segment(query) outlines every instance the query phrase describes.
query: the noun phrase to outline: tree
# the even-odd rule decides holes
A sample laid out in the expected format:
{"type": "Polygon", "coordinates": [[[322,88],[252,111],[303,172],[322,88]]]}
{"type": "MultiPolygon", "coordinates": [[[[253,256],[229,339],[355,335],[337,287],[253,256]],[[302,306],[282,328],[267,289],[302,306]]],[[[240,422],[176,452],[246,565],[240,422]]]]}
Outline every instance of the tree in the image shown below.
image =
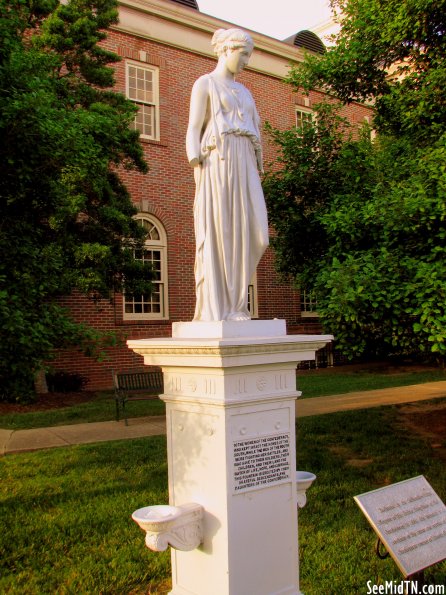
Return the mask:
{"type": "Polygon", "coordinates": [[[317,56],[308,56],[303,64],[293,69],[290,76],[290,82],[297,87],[307,89],[321,87],[344,103],[355,101],[373,100],[376,111],[374,125],[380,132],[399,136],[404,135],[429,144],[444,133],[446,122],[446,100],[444,92],[446,80],[446,68],[444,60],[446,49],[446,0],[331,0],[332,7],[341,14],[341,31],[336,37],[336,45],[330,48],[320,60],[317,56]]]}
{"type": "Polygon", "coordinates": [[[34,374],[58,347],[76,346],[89,353],[96,352],[104,338],[92,329],[75,323],[58,303],[58,297],[78,290],[95,299],[107,298],[112,290],[150,291],[150,271],[133,258],[133,247],[144,240],[142,228],[131,218],[135,213],[129,195],[118,174],[120,167],[147,171],[137,134],[129,127],[134,117],[134,106],[121,95],[110,90],[113,84],[113,70],[110,65],[119,58],[100,46],[106,28],[117,21],[117,0],[70,0],[61,4],[58,0],[0,0],[0,128],[2,140],[0,147],[0,320],[2,335],[0,346],[0,400],[25,400],[32,395],[34,374]]]}
{"type": "Polygon", "coordinates": [[[267,124],[266,128],[279,150],[279,157],[266,174],[263,182],[270,220],[277,232],[271,241],[275,251],[276,266],[280,273],[297,279],[300,285],[312,285],[315,277],[325,264],[323,259],[330,247],[330,239],[326,229],[321,223],[321,219],[330,209],[337,196],[348,196],[352,202],[359,202],[364,193],[369,192],[374,180],[370,164],[371,143],[366,134],[359,143],[353,139],[353,131],[347,119],[339,116],[340,104],[320,103],[314,107],[313,120],[305,122],[302,127],[284,131],[274,130],[267,124]]]}
{"type": "Polygon", "coordinates": [[[322,57],[310,56],[290,73],[290,84],[307,91],[316,85],[341,102],[373,100],[376,108],[375,124],[380,134],[373,144],[364,137],[354,140],[334,123],[324,131],[328,139],[314,148],[307,158],[302,150],[304,143],[310,148],[309,136],[321,134],[316,126],[314,131],[296,135],[291,146],[284,143],[288,133],[273,132],[282,154],[282,169],[267,175],[265,187],[271,220],[278,232],[275,242],[278,249],[280,269],[289,270],[298,284],[308,285],[317,291],[318,308],[325,330],[334,334],[339,347],[348,354],[427,354],[446,355],[446,268],[445,264],[446,210],[446,131],[444,85],[446,80],[444,3],[425,0],[406,0],[402,2],[374,0],[348,0],[334,2],[343,12],[342,28],[335,45],[322,57]],[[328,171],[306,173],[337,138],[337,144],[328,171]],[[306,176],[309,183],[321,175],[329,182],[321,194],[305,187],[296,190],[294,180],[306,176]],[[301,248],[294,252],[299,235],[305,238],[301,248]],[[305,221],[299,214],[307,202],[305,221]],[[278,208],[283,200],[288,210],[278,208]]]}

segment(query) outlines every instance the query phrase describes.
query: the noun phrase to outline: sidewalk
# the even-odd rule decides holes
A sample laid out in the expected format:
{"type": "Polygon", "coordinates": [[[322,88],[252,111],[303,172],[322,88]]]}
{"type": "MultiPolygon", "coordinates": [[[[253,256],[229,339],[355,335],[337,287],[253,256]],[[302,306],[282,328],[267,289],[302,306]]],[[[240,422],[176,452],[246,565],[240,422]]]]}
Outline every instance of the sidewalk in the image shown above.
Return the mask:
{"type": "MultiPolygon", "coordinates": [[[[152,416],[129,419],[127,427],[123,421],[118,422],[114,421],[80,424],[25,430],[8,430],[0,429],[0,455],[37,450],[48,448],[115,440],[145,437],[164,434],[166,430],[165,416],[152,416]]],[[[305,399],[296,401],[296,417],[302,417],[356,409],[363,409],[379,406],[406,403],[446,397],[446,381],[428,383],[392,388],[305,399]]]]}

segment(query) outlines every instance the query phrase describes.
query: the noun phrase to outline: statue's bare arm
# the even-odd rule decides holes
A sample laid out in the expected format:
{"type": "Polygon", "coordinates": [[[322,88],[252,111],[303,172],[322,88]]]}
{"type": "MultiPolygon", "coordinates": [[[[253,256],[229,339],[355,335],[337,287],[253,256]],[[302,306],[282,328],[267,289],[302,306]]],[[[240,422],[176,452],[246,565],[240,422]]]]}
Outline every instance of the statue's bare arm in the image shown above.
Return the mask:
{"type": "Polygon", "coordinates": [[[193,168],[200,164],[201,144],[201,135],[207,114],[209,98],[208,81],[202,78],[197,80],[193,87],[191,96],[189,121],[186,138],[186,150],[189,163],[193,168]]]}

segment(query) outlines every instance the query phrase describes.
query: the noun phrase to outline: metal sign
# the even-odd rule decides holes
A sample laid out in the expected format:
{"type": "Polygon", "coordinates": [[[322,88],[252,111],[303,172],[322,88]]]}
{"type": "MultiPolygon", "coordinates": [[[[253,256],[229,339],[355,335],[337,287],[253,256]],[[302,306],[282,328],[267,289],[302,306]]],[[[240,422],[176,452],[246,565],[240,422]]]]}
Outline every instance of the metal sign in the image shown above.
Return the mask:
{"type": "Polygon", "coordinates": [[[423,475],[353,497],[405,577],[415,574],[434,564],[446,559],[446,507],[423,475]]]}
{"type": "Polygon", "coordinates": [[[233,448],[234,466],[234,492],[239,493],[245,490],[267,486],[289,480],[291,476],[290,461],[290,438],[289,433],[278,435],[266,436],[234,442],[233,448]]]}

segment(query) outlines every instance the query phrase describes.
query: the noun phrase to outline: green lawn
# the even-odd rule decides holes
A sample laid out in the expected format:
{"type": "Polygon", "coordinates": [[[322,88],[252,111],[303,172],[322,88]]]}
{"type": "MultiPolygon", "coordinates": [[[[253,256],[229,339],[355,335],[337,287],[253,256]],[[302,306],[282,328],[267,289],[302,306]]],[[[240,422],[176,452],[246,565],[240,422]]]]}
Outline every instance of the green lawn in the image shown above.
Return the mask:
{"type": "MultiPolygon", "coordinates": [[[[399,373],[391,373],[385,368],[355,371],[343,371],[339,368],[325,370],[305,372],[298,372],[297,381],[298,389],[302,391],[302,398],[348,393],[354,391],[362,391],[395,386],[400,386],[442,380],[446,380],[446,373],[442,370],[429,369],[424,371],[403,371],[399,373]]],[[[90,401],[73,406],[34,412],[5,414],[0,417],[0,428],[7,429],[22,429],[54,426],[88,422],[106,421],[115,419],[115,403],[112,391],[95,393],[90,401]]],[[[158,399],[153,400],[131,402],[127,404],[128,417],[134,417],[156,415],[163,415],[165,411],[164,403],[158,399]]]]}
{"type": "Polygon", "coordinates": [[[131,513],[141,506],[167,502],[167,471],[164,436],[141,440],[112,442],[86,446],[55,449],[28,454],[7,456],[0,460],[2,525],[0,540],[0,593],[39,595],[48,594],[109,594],[146,593],[149,581],[160,581],[169,574],[170,552],[155,554],[144,546],[144,534],[130,518],[131,513]]]}
{"type": "MultiPolygon", "coordinates": [[[[116,416],[115,400],[112,391],[93,393],[90,401],[67,407],[23,413],[10,413],[0,416],[0,427],[4,429],[23,429],[82,423],[114,420],[116,416]]],[[[129,417],[135,417],[157,415],[165,415],[165,403],[159,399],[129,402],[126,407],[129,417]]]]}
{"type": "Polygon", "coordinates": [[[360,391],[364,391],[391,387],[404,386],[429,382],[446,380],[446,373],[443,369],[409,370],[403,367],[402,371],[390,370],[386,368],[368,369],[344,372],[341,367],[316,371],[297,373],[297,384],[298,390],[302,391],[302,398],[316,397],[360,391]]]}
{"type": "MultiPolygon", "coordinates": [[[[305,595],[351,595],[367,593],[366,585],[368,580],[375,584],[402,580],[402,575],[391,558],[380,560],[374,552],[376,535],[354,501],[352,496],[423,474],[444,502],[446,498],[446,473],[445,464],[428,442],[413,435],[401,426],[398,414],[400,407],[385,407],[305,418],[298,422],[297,468],[314,472],[318,477],[308,494],[308,505],[300,512],[299,523],[300,527],[301,585],[305,595]]],[[[446,562],[426,570],[427,584],[446,585],[446,562]]],[[[446,446],[446,437],[442,446],[446,446]]]]}
{"type": "MultiPolygon", "coordinates": [[[[2,510],[2,531],[0,535],[0,592],[11,594],[85,594],[138,595],[163,592],[155,587],[170,577],[169,553],[153,553],[144,546],[144,533],[129,519],[132,511],[142,506],[167,502],[167,472],[164,436],[150,438],[79,446],[6,456],[0,460],[0,498],[2,510]]],[[[305,418],[298,422],[297,453],[298,469],[315,472],[318,478],[308,494],[308,504],[300,513],[301,589],[307,595],[354,595],[367,593],[367,581],[378,584],[388,580],[400,581],[402,576],[391,559],[379,560],[374,553],[375,535],[353,499],[354,495],[421,474],[425,476],[442,499],[446,501],[446,471],[444,463],[430,444],[407,431],[400,422],[399,407],[385,407],[305,418]]],[[[446,562],[425,571],[428,584],[446,584],[446,562]]]]}

